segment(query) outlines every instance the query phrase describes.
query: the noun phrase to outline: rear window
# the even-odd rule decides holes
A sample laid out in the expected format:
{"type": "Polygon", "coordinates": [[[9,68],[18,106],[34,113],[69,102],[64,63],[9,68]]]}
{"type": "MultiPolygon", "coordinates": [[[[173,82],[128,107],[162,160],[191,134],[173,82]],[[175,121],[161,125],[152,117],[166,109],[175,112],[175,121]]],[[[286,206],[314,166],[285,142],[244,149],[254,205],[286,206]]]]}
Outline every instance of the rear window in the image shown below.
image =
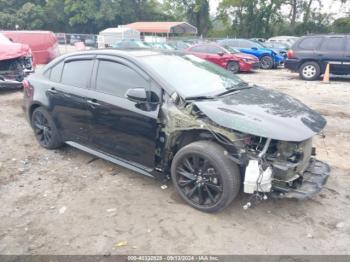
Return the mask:
{"type": "Polygon", "coordinates": [[[92,70],[93,62],[92,60],[77,60],[79,61],[75,61],[67,62],[65,63],[62,75],[62,80],[60,81],[64,84],[77,87],[83,88],[87,88],[90,78],[92,70]]]}
{"type": "Polygon", "coordinates": [[[301,40],[301,41],[298,46],[299,46],[299,48],[307,50],[313,50],[317,49],[322,40],[322,37],[311,37],[301,40]]]}
{"type": "Polygon", "coordinates": [[[343,37],[326,37],[323,41],[320,50],[325,51],[343,51],[344,49],[344,44],[345,38],[343,37]]]}

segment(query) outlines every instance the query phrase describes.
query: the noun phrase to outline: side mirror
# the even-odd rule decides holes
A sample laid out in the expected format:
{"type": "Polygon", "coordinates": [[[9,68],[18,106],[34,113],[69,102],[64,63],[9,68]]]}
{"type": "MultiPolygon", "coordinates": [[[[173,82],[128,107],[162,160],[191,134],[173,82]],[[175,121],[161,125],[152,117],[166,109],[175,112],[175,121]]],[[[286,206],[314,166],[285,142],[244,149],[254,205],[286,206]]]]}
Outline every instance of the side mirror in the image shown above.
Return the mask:
{"type": "Polygon", "coordinates": [[[259,49],[257,47],[253,47],[250,49],[257,50],[259,49]]]}
{"type": "Polygon", "coordinates": [[[224,52],[219,52],[218,54],[219,56],[223,56],[224,54],[224,52]]]}
{"type": "Polygon", "coordinates": [[[147,101],[147,97],[146,90],[143,88],[130,88],[132,89],[128,89],[126,93],[126,97],[130,100],[134,102],[145,102],[147,101]]]}

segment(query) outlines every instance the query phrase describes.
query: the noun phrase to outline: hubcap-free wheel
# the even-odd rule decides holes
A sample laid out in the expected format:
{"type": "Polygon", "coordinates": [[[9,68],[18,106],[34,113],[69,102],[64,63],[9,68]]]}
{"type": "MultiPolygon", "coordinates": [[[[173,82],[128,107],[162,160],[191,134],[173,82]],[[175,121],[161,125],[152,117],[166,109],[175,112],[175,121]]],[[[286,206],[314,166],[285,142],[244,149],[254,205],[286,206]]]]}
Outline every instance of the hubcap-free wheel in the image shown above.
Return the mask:
{"type": "Polygon", "coordinates": [[[183,157],[179,165],[176,170],[176,181],[179,187],[186,197],[194,204],[208,207],[213,206],[219,201],[222,195],[223,190],[223,186],[218,172],[211,164],[209,160],[196,154],[192,154],[183,157]]]}
{"type": "Polygon", "coordinates": [[[232,72],[233,73],[238,73],[239,71],[239,64],[236,62],[229,62],[227,66],[227,70],[232,72]]]}
{"type": "Polygon", "coordinates": [[[37,138],[41,145],[46,146],[46,147],[50,145],[52,137],[52,131],[49,125],[48,121],[45,117],[41,112],[35,112],[33,119],[34,131],[37,138]]]}
{"type": "Polygon", "coordinates": [[[271,69],[273,66],[273,61],[271,57],[267,56],[263,56],[260,60],[260,64],[262,69],[271,69]]]}

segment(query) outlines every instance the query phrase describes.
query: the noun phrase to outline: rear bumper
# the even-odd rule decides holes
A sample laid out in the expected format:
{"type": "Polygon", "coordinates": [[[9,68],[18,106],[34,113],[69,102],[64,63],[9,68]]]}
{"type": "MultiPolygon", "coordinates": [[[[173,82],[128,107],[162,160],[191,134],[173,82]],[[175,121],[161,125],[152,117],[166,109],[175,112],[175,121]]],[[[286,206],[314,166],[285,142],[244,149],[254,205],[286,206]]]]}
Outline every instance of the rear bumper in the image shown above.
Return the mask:
{"type": "Polygon", "coordinates": [[[328,164],[312,158],[307,168],[304,172],[299,182],[296,186],[288,187],[284,187],[280,185],[272,185],[273,195],[278,198],[293,198],[303,200],[311,197],[321,191],[321,190],[327,182],[331,170],[328,164]]]}
{"type": "Polygon", "coordinates": [[[287,59],[285,62],[285,68],[286,68],[292,71],[298,71],[300,66],[300,61],[295,59],[287,59]]]}

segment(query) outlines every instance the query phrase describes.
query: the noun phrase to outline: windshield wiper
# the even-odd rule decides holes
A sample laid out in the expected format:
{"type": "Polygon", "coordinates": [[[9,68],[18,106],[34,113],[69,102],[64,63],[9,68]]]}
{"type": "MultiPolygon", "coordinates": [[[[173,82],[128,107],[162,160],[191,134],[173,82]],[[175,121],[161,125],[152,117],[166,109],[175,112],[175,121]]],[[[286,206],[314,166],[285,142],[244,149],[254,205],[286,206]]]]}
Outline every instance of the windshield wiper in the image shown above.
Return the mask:
{"type": "Polygon", "coordinates": [[[212,96],[206,96],[202,95],[204,96],[198,96],[186,97],[185,100],[211,100],[215,98],[212,96]]]}
{"type": "Polygon", "coordinates": [[[249,88],[253,87],[251,86],[247,83],[246,82],[242,82],[238,84],[227,89],[227,91],[222,92],[215,96],[218,97],[223,96],[230,93],[238,91],[249,88]]]}

